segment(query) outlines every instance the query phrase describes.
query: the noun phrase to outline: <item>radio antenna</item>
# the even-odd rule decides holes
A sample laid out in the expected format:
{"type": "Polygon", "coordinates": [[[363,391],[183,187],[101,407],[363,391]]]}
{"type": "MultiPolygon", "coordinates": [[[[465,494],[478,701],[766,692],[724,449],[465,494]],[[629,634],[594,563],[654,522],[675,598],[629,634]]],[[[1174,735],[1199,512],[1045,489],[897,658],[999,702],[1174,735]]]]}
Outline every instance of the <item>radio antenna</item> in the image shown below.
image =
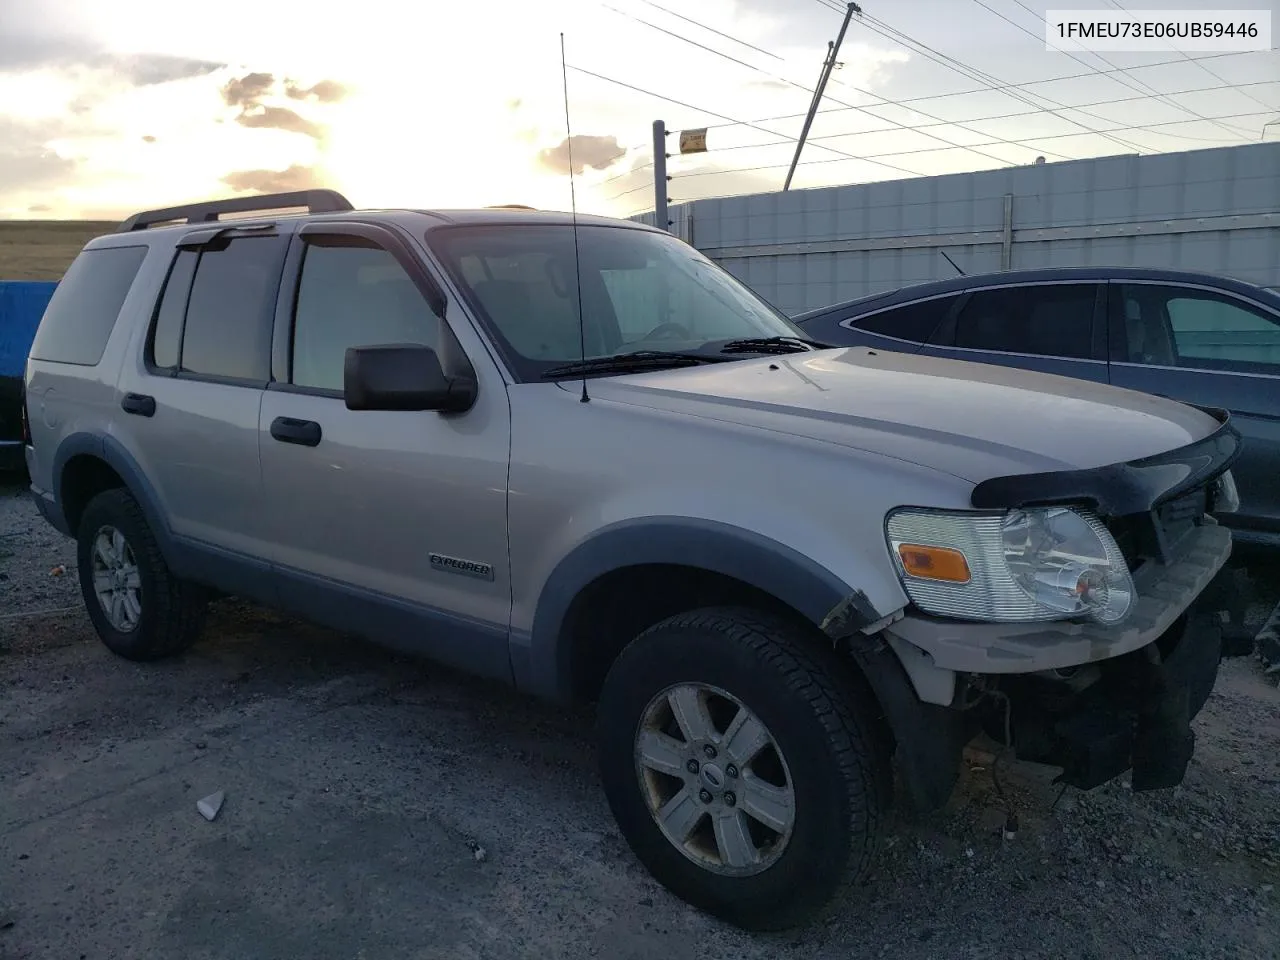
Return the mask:
{"type": "Polygon", "coordinates": [[[582,381],[580,402],[589,402],[585,361],[585,317],[583,312],[578,229],[576,214],[576,198],[572,149],[572,140],[564,33],[560,32],[560,46],[566,122],[566,144],[568,159],[568,169],[571,198],[571,216],[575,263],[575,282],[579,323],[580,355],[582,366],[582,381]]]}

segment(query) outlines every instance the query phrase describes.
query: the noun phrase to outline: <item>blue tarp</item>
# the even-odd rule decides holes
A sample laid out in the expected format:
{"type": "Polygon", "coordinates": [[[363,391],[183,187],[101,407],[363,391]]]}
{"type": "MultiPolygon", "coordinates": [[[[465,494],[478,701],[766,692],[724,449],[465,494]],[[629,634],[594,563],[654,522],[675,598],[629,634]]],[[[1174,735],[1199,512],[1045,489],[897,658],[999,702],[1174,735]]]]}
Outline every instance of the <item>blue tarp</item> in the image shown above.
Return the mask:
{"type": "Polygon", "coordinates": [[[56,286],[56,282],[12,281],[0,281],[0,377],[22,377],[25,372],[26,359],[40,320],[56,286]]]}

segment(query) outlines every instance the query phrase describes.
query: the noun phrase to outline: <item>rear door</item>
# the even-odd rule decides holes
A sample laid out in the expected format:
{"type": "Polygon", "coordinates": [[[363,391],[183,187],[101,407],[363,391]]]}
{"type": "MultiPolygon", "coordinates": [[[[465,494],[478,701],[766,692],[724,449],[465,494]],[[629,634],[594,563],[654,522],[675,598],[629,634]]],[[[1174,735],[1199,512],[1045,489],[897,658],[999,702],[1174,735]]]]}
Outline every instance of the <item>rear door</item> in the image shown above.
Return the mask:
{"type": "Polygon", "coordinates": [[[1187,285],[1128,281],[1109,284],[1110,378],[1114,384],[1199,405],[1228,409],[1246,442],[1233,470],[1242,503],[1239,512],[1222,520],[1269,533],[1280,533],[1280,410],[1280,312],[1225,291],[1187,285]]]}
{"type": "MultiPolygon", "coordinates": [[[[290,227],[256,229],[203,228],[184,237],[173,257],[140,353],[123,371],[119,386],[126,415],[117,418],[119,437],[153,485],[175,536],[225,572],[225,561],[249,560],[270,562],[258,444],[258,415],[269,374],[272,321],[290,227]]],[[[222,584],[217,571],[202,574],[222,584]]]]}
{"type": "Polygon", "coordinates": [[[1016,367],[1103,383],[1107,380],[1105,325],[1105,285],[1087,281],[1056,281],[983,288],[970,292],[938,329],[923,354],[1016,367]]]}

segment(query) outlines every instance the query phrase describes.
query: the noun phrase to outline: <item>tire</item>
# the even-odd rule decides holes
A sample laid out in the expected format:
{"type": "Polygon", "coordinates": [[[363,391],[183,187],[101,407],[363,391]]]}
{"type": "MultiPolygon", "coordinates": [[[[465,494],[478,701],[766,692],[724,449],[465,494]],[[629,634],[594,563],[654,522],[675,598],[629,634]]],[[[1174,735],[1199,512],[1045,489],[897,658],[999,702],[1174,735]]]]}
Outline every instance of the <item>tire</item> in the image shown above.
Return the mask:
{"type": "Polygon", "coordinates": [[[847,668],[817,644],[811,647],[797,626],[780,618],[747,609],[721,608],[680,614],[653,626],[630,643],[611,668],[601,693],[598,721],[599,762],[606,795],[619,828],[636,856],[659,882],[685,901],[739,928],[776,931],[807,923],[831,904],[842,887],[864,876],[880,846],[883,815],[892,786],[888,749],[873,721],[878,711],[839,679],[847,668]],[[743,707],[763,726],[770,744],[739,770],[729,770],[732,759],[750,754],[739,746],[753,728],[745,724],[729,737],[743,707]],[[671,703],[692,716],[691,703],[702,704],[714,730],[691,745],[671,703]],[[783,796],[790,785],[792,820],[788,830],[768,829],[756,814],[763,810],[774,824],[785,824],[783,796]],[[699,818],[691,839],[682,845],[668,837],[686,832],[680,813],[699,818]],[[741,826],[744,822],[756,861],[742,855],[741,826]],[[668,811],[676,829],[665,832],[654,811],[668,811]],[[716,779],[740,792],[712,793],[716,779]],[[739,866],[720,851],[737,847],[739,866]],[[726,818],[723,839],[714,828],[719,818],[726,818]],[[704,812],[693,813],[695,788],[704,812]],[[654,756],[667,772],[654,772],[654,756]]]}
{"type": "Polygon", "coordinates": [[[204,589],[175,577],[169,569],[138,503],[126,490],[115,488],[96,495],[86,507],[78,531],[78,573],[86,610],[101,640],[114,653],[132,661],[149,661],[176,654],[188,649],[198,637],[207,603],[204,589]],[[117,593],[135,589],[136,602],[125,602],[133,616],[131,624],[108,609],[112,605],[99,597],[94,575],[104,573],[117,593]],[[111,557],[123,557],[123,569],[114,569],[111,557]],[[100,537],[108,538],[103,551],[98,551],[100,537]]]}

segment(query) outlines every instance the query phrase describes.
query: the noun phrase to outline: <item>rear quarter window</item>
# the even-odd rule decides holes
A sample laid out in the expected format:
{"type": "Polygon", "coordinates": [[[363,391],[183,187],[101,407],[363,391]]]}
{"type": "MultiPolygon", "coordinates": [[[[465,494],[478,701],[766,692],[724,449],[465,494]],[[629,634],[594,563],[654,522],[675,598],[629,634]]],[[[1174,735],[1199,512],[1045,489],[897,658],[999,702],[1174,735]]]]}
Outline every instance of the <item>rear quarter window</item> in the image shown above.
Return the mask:
{"type": "Polygon", "coordinates": [[[45,311],[30,350],[30,356],[36,360],[90,366],[100,361],[125,299],[136,277],[147,252],[147,246],[128,246],[85,250],[75,259],[58,285],[45,311]]]}

